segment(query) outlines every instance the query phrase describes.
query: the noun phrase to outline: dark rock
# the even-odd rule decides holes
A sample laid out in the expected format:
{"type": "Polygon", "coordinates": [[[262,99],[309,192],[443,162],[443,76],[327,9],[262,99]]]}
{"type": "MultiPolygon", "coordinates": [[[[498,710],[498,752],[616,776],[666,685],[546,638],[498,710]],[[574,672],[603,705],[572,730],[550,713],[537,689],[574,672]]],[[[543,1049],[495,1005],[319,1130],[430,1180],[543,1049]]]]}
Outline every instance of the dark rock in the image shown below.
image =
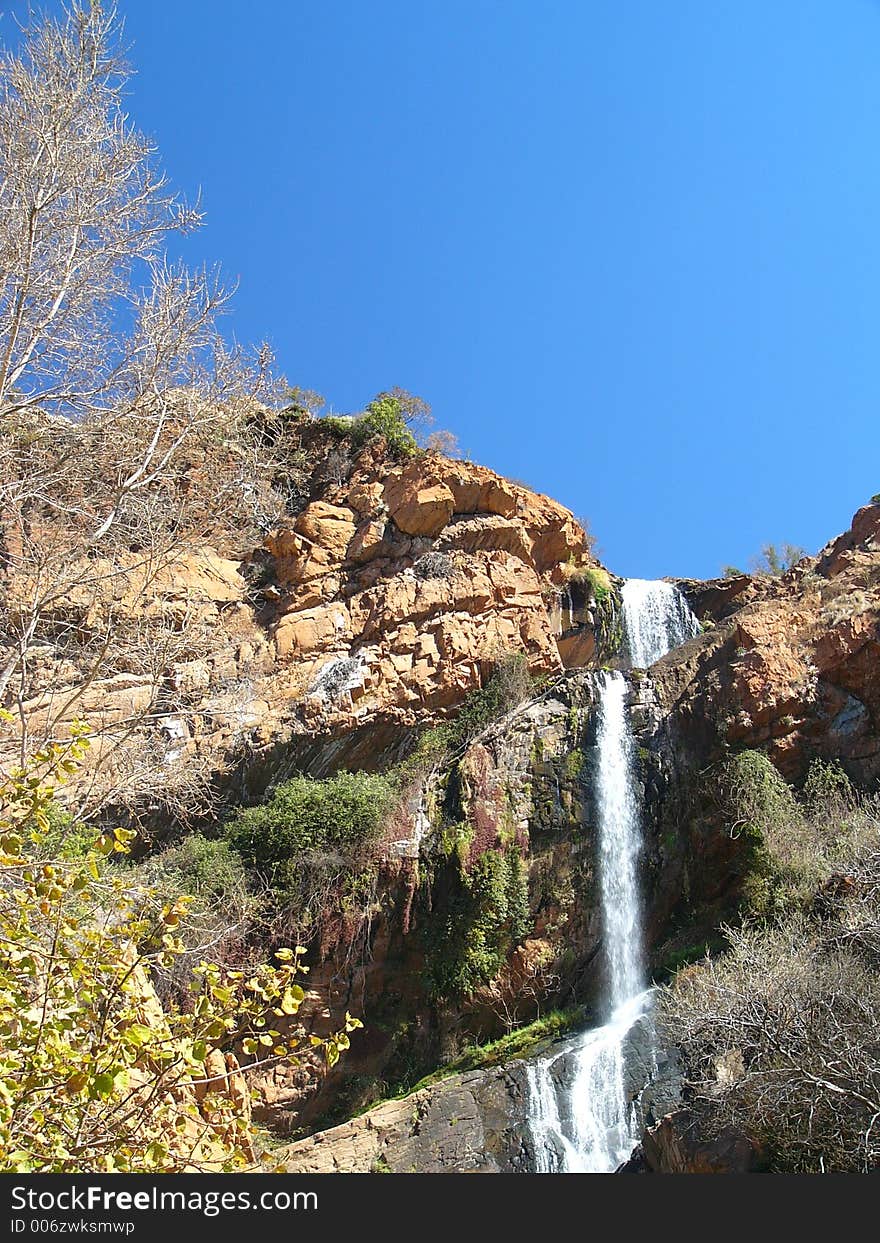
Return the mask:
{"type": "Polygon", "coordinates": [[[713,1138],[701,1138],[698,1122],[694,1114],[687,1110],[679,1110],[663,1117],[657,1124],[646,1131],[642,1147],[644,1161],[650,1171],[656,1173],[758,1173],[766,1162],[759,1146],[743,1132],[732,1126],[725,1127],[713,1138]]]}

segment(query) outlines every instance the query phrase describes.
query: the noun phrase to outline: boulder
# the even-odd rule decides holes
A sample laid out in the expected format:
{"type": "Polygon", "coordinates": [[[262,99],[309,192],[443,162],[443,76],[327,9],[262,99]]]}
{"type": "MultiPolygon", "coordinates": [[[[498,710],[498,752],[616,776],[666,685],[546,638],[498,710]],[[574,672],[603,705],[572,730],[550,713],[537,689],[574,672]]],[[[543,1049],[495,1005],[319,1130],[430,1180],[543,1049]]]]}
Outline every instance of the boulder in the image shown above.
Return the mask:
{"type": "Polygon", "coordinates": [[[385,500],[392,519],[400,530],[407,534],[432,539],[439,535],[450,519],[454,510],[454,501],[451,491],[443,484],[421,487],[403,485],[400,481],[395,480],[386,485],[385,500]]]}

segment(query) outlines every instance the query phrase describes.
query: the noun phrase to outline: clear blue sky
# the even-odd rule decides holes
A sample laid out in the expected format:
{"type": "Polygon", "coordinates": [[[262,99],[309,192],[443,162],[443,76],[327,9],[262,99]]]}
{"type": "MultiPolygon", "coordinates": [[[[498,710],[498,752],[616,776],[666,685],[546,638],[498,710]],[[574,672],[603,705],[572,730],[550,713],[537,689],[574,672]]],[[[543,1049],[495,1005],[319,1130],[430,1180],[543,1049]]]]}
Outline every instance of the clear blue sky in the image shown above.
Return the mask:
{"type": "Polygon", "coordinates": [[[172,181],[191,195],[201,187],[208,223],[186,248],[188,258],[217,260],[241,282],[231,326],[241,339],[269,338],[290,381],[322,391],[336,412],[358,409],[382,388],[400,385],[430,400],[438,423],[457,433],[464,454],[554,496],[591,521],[607,564],[626,576],[713,575],[727,562],[744,563],[768,539],[817,549],[880,487],[880,7],[869,0],[297,0],[262,2],[121,0],[134,65],[131,116],[155,138],[172,181]]]}

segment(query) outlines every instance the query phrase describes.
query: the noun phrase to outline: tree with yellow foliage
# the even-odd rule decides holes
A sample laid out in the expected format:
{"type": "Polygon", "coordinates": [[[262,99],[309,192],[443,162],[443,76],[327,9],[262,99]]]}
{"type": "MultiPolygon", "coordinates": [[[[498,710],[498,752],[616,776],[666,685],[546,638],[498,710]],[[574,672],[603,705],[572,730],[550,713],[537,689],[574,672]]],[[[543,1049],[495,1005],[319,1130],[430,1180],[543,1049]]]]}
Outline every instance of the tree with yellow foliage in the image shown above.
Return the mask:
{"type": "Polygon", "coordinates": [[[276,949],[273,962],[244,973],[203,961],[192,972],[190,1005],[162,1008],[151,986],[152,971],[168,967],[185,951],[180,935],[189,901],[186,897],[153,909],[112,857],[128,851],[131,834],[124,830],[99,835],[72,850],[52,845],[54,789],[75,771],[88,746],[84,726],[77,725],[69,741],[49,743],[23,766],[0,774],[0,1163],[10,1172],[236,1170],[251,1162],[250,1123],[218,1063],[239,1072],[233,1049],[242,1060],[241,1073],[283,1061],[298,1061],[306,1050],[321,1052],[332,1066],[361,1022],[347,1014],[343,1028],[328,1038],[307,1035],[295,1019],[305,995],[297,977],[305,972],[302,947],[276,949]]]}

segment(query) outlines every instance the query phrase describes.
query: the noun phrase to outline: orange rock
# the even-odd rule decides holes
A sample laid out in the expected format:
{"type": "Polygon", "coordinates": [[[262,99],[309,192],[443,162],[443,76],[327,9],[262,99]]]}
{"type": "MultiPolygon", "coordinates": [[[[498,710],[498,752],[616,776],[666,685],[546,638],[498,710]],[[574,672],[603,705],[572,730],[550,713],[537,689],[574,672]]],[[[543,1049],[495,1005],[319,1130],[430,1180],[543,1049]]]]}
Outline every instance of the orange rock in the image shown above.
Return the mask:
{"type": "MultiPolygon", "coordinates": [[[[346,484],[315,485],[311,501],[298,516],[285,519],[266,536],[254,570],[207,547],[190,552],[144,587],[135,555],[130,570],[102,575],[111,604],[131,615],[179,627],[196,617],[202,638],[163,674],[187,719],[187,738],[166,747],[174,759],[161,767],[171,777],[184,752],[221,771],[235,748],[270,749],[298,733],[341,735],[356,726],[366,740],[373,727],[384,740],[436,716],[447,716],[486,678],[499,656],[520,651],[536,675],[562,669],[552,582],[563,580],[565,562],[585,555],[584,533],[567,509],[483,467],[425,453],[402,465],[369,448],[360,455],[346,484]],[[331,677],[334,662],[354,661],[359,677],[331,677]]],[[[73,695],[78,669],[53,663],[49,655],[32,705],[36,728],[54,703],[71,700],[71,713],[85,705],[106,723],[134,717],[156,699],[148,674],[125,674],[111,682],[95,681],[82,698],[73,695]]],[[[86,627],[108,604],[84,592],[58,605],[62,617],[77,616],[86,627]]],[[[565,665],[595,658],[587,635],[577,647],[567,644],[565,665]]],[[[9,598],[26,598],[31,585],[22,581],[10,585],[9,598]]]]}
{"type": "Polygon", "coordinates": [[[296,531],[322,550],[326,563],[342,560],[355,531],[355,514],[350,508],[340,507],[319,501],[308,506],[298,518],[295,525],[296,531]]]}
{"type": "Polygon", "coordinates": [[[453,493],[443,484],[426,487],[408,487],[401,481],[395,480],[386,485],[385,500],[392,518],[400,530],[409,535],[435,538],[446,525],[454,512],[453,493]]]}
{"type": "Polygon", "coordinates": [[[350,635],[350,617],[344,605],[334,604],[304,610],[286,615],[280,622],[275,634],[275,642],[279,658],[284,659],[292,655],[298,656],[311,653],[317,649],[341,645],[350,635]]]}
{"type": "Polygon", "coordinates": [[[387,524],[384,519],[368,518],[359,526],[348,547],[347,554],[350,560],[356,563],[365,562],[388,555],[393,551],[394,541],[387,535],[387,524]]]}

